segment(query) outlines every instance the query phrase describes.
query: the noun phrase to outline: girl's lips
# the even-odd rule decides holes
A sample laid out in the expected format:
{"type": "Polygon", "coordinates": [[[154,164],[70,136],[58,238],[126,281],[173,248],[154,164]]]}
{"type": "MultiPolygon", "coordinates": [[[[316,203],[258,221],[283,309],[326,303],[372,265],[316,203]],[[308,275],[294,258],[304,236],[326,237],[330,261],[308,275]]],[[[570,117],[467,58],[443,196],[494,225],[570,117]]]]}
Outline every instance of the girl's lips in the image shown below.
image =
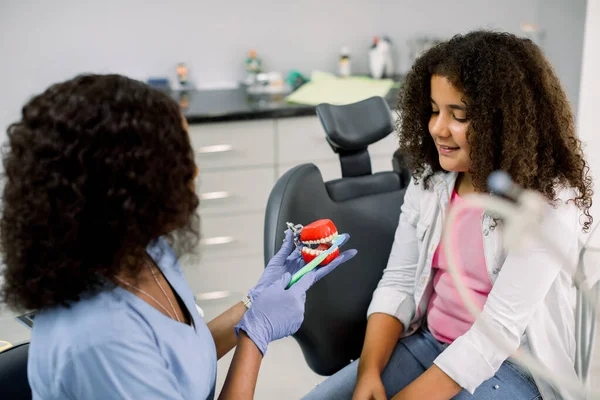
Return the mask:
{"type": "Polygon", "coordinates": [[[444,146],[440,145],[439,148],[439,150],[440,154],[447,155],[449,155],[459,150],[460,148],[461,147],[456,147],[444,146]]]}

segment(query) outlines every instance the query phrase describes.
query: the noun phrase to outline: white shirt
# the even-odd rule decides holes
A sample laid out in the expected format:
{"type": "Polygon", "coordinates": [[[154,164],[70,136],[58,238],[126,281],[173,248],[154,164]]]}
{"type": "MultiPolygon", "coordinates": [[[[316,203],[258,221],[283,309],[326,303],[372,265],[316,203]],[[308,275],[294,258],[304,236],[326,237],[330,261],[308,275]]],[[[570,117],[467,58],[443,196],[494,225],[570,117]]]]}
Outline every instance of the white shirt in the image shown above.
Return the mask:
{"type": "MultiPolygon", "coordinates": [[[[458,338],[435,360],[435,364],[463,388],[472,394],[479,385],[494,375],[503,363],[520,347],[524,347],[555,374],[565,378],[577,379],[574,362],[576,348],[574,307],[575,291],[571,278],[572,268],[577,263],[578,249],[579,210],[571,203],[562,202],[556,208],[548,205],[542,227],[547,232],[552,232],[558,250],[567,255],[572,264],[564,267],[542,244],[520,251],[505,252],[502,242],[501,223],[494,227],[494,220],[484,213],[482,228],[487,269],[493,286],[480,316],[466,333],[458,338]],[[496,334],[501,335],[510,343],[512,352],[508,352],[488,334],[482,320],[485,316],[492,323],[496,334]]],[[[458,174],[440,172],[431,177],[427,191],[421,181],[417,186],[412,180],[406,192],[388,264],[374,293],[367,314],[384,313],[395,317],[406,327],[403,336],[409,336],[418,329],[425,314],[432,291],[432,259],[440,241],[450,198],[458,174]]],[[[536,376],[536,384],[545,400],[573,398],[567,394],[556,390],[536,376]]]]}

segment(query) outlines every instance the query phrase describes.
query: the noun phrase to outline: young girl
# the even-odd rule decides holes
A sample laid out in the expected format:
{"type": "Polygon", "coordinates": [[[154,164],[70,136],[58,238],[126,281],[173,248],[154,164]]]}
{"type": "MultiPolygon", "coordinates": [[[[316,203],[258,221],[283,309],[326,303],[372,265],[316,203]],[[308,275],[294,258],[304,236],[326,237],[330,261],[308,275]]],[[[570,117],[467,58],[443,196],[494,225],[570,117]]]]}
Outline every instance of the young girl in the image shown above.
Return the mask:
{"type": "Polygon", "coordinates": [[[556,399],[568,395],[515,364],[510,356],[519,349],[528,352],[554,373],[564,378],[578,379],[574,367],[575,342],[573,309],[570,300],[574,290],[569,272],[542,246],[520,251],[505,251],[502,242],[502,224],[478,209],[462,213],[454,227],[455,247],[465,282],[496,332],[512,345],[511,353],[489,334],[481,318],[473,318],[458,295],[449,271],[441,240],[441,232],[449,207],[470,193],[487,192],[486,179],[493,170],[505,170],[520,186],[538,191],[549,200],[543,230],[552,233],[560,248],[574,263],[577,258],[577,235],[579,229],[587,230],[592,221],[589,211],[592,193],[588,168],[575,132],[572,111],[554,72],[538,47],[529,40],[504,33],[477,31],[455,37],[424,53],[415,63],[407,77],[399,105],[400,123],[399,127],[400,147],[410,158],[413,180],[406,193],[391,255],[369,308],[367,330],[361,357],[324,382],[308,395],[308,399],[465,399],[556,399]]]}

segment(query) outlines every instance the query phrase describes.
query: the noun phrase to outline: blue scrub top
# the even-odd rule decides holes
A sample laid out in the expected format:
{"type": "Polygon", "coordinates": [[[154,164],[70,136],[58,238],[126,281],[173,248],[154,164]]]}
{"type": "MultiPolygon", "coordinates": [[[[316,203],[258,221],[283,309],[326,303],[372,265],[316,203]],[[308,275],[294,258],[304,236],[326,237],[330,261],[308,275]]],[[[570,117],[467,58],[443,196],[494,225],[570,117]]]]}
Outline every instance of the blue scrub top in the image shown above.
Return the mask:
{"type": "Polygon", "coordinates": [[[29,353],[28,376],[34,399],[52,400],[57,399],[146,399],[214,399],[217,366],[216,349],[212,336],[196,307],[193,293],[186,281],[176,256],[165,240],[161,238],[148,252],[158,265],[173,288],[183,301],[193,321],[193,327],[169,318],[132,293],[120,287],[104,291],[75,303],[71,308],[58,307],[44,311],[35,316],[29,353]]]}

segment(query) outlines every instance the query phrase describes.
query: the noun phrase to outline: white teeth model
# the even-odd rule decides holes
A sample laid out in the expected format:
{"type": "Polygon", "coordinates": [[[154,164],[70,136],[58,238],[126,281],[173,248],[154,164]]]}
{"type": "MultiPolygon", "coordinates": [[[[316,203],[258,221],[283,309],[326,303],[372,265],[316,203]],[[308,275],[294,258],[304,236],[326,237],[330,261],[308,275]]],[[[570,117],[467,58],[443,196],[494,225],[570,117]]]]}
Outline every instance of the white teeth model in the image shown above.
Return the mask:
{"type": "MultiPolygon", "coordinates": [[[[327,244],[331,243],[336,239],[338,235],[337,231],[327,237],[317,240],[305,241],[304,244],[306,245],[327,244]]],[[[308,247],[304,247],[303,246],[302,251],[308,254],[314,255],[318,255],[322,253],[322,252],[326,250],[322,250],[312,249],[308,247]]]]}
{"type": "Polygon", "coordinates": [[[302,250],[302,252],[312,255],[317,255],[321,254],[324,250],[321,250],[311,249],[307,247],[304,247],[302,250]]]}

